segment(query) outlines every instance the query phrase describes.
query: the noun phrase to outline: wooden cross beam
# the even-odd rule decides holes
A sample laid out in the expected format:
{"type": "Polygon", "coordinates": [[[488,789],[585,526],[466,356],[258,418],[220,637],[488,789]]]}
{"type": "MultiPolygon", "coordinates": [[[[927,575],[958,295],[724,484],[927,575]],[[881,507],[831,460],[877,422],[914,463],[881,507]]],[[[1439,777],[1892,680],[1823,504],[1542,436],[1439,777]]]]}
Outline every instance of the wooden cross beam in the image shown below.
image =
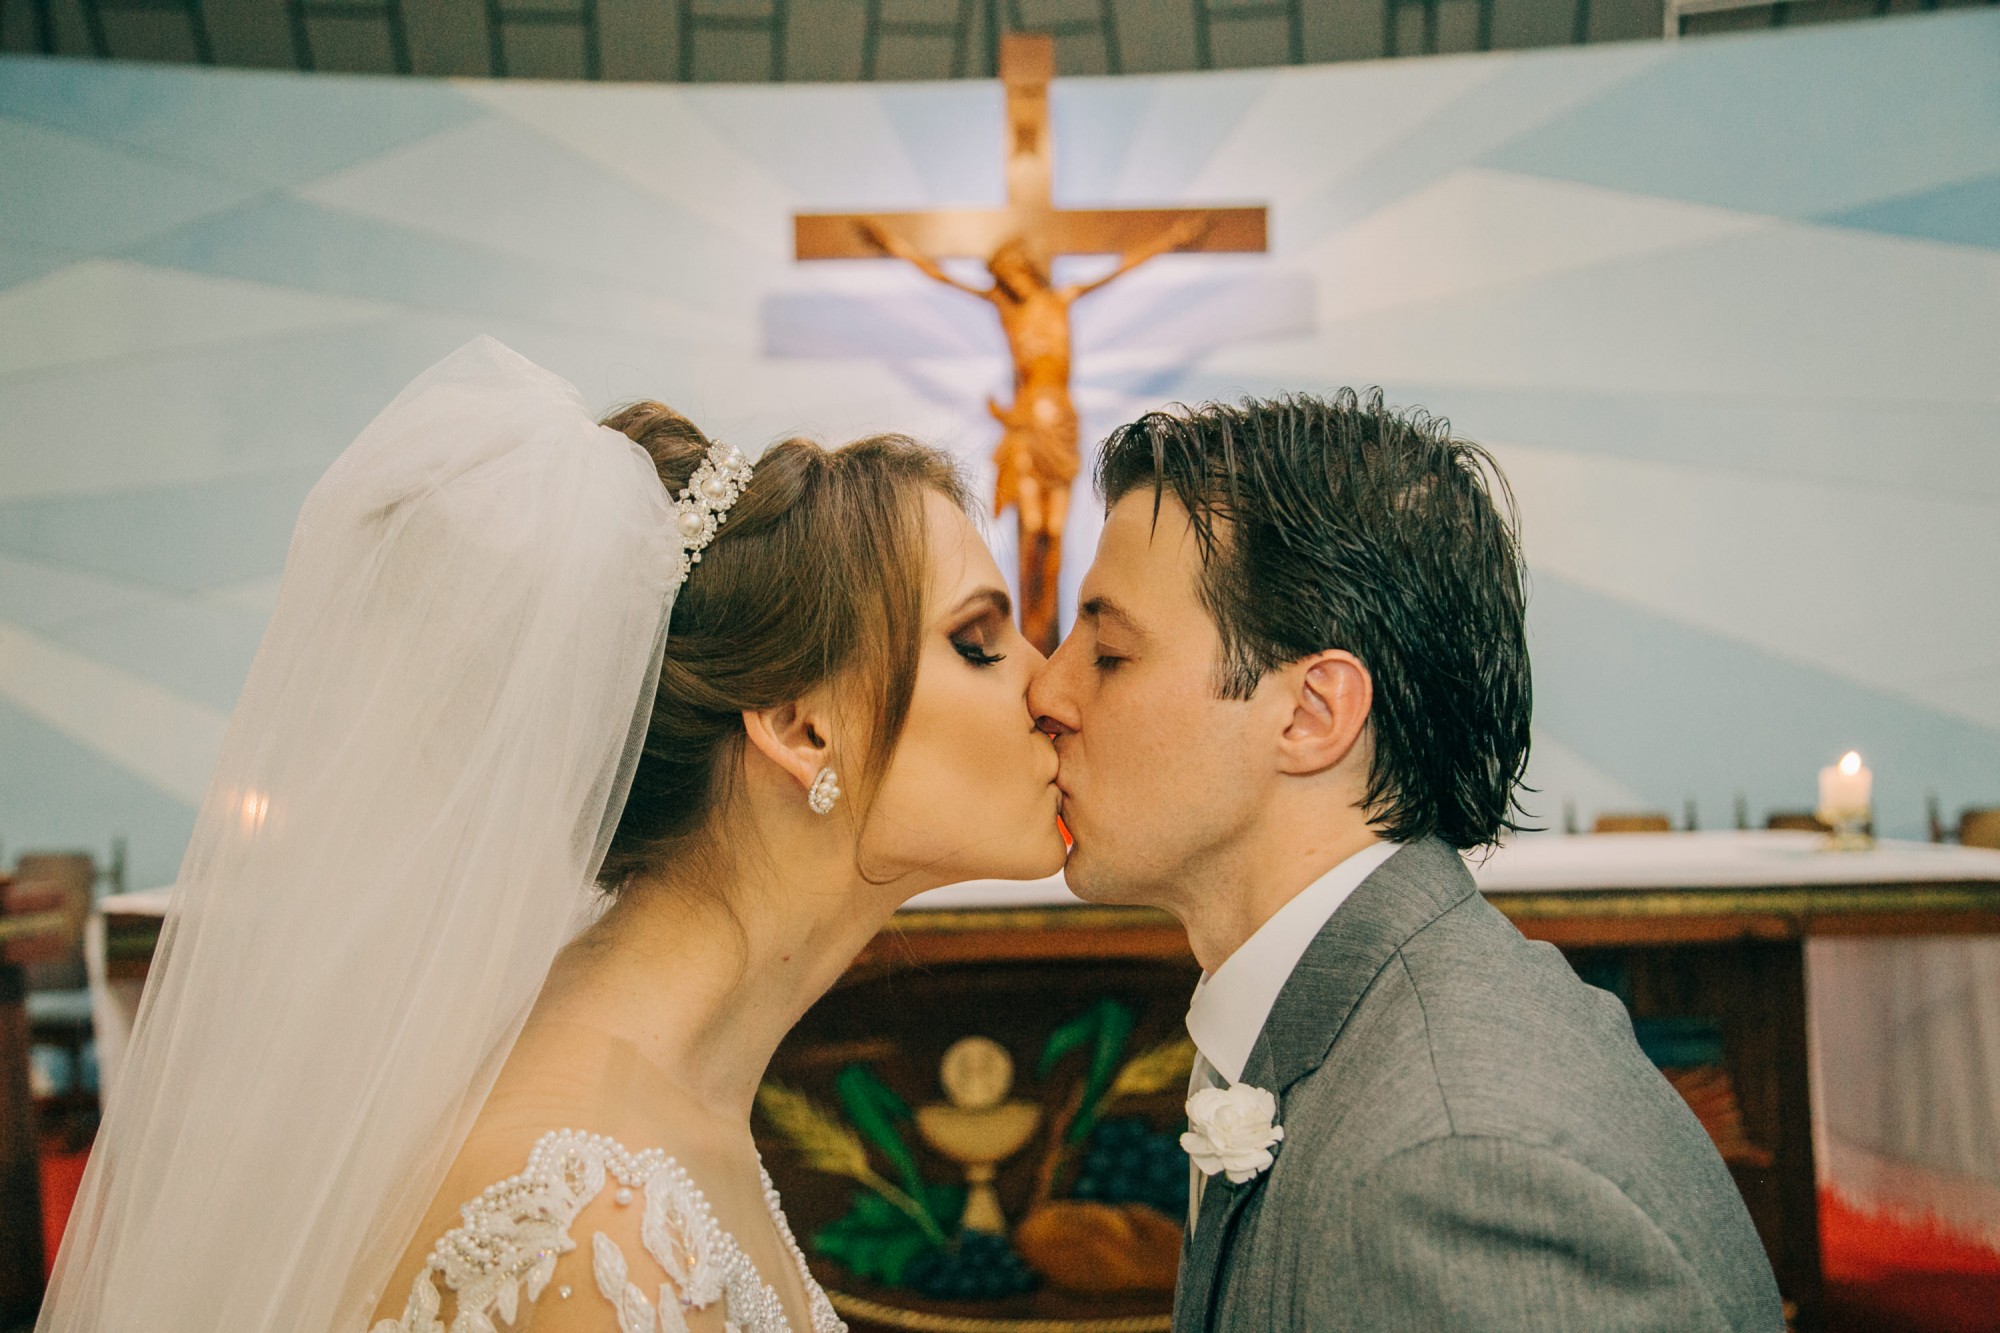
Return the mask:
{"type": "Polygon", "coordinates": [[[989,259],[1002,244],[1016,238],[1033,247],[1045,263],[1059,255],[1128,254],[1183,223],[1201,225],[1199,237],[1178,249],[1201,252],[1263,252],[1266,248],[1266,210],[1261,207],[1108,209],[1057,209],[1051,200],[1052,160],[1047,89],[1054,71],[1054,39],[1044,34],[1010,34],[1003,37],[1000,63],[1006,98],[1006,205],[998,209],[943,209],[908,212],[803,214],[794,218],[797,259],[879,258],[884,251],[865,232],[872,224],[932,258],[989,259]]]}

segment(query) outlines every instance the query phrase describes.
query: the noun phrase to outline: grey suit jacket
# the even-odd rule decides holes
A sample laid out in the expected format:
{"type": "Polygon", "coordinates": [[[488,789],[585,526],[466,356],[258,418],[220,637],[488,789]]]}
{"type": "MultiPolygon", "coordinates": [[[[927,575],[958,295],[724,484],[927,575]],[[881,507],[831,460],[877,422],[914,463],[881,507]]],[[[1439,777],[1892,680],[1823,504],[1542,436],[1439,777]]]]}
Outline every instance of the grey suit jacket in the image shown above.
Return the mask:
{"type": "Polygon", "coordinates": [[[1554,947],[1526,940],[1480,896],[1456,851],[1433,840],[1403,847],[1358,887],[1310,946],[1279,996],[1242,1080],[1276,1093],[1285,1135],[1272,1168],[1240,1187],[1210,1177],[1195,1228],[1183,1248],[1174,1333],[1366,1330],[1370,1333],[1656,1330],[1775,1333],[1783,1326],[1779,1293],[1751,1221],[1726,1168],[1696,1119],[1638,1048],[1620,1002],[1580,982],[1554,947]]]}

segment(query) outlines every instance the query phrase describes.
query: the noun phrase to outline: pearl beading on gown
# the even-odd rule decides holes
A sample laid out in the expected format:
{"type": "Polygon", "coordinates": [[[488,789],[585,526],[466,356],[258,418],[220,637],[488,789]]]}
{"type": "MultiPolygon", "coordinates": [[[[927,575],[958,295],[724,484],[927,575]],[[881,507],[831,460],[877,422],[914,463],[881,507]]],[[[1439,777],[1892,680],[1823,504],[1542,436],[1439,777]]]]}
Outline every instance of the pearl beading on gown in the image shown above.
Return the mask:
{"type": "MultiPolygon", "coordinates": [[[[614,1202],[626,1206],[642,1190],[641,1242],[669,1277],[653,1301],[632,1280],[623,1250],[601,1231],[592,1237],[592,1273],[599,1293],[616,1311],[619,1333],[686,1333],[685,1311],[723,1302],[728,1333],[792,1333],[780,1298],[733,1237],[717,1224],[705,1195],[681,1166],[659,1149],[634,1154],[608,1137],[564,1128],[539,1139],[523,1172],[495,1184],[460,1209],[461,1225],[441,1236],[414,1282],[402,1319],[378,1321],[370,1333],[498,1333],[495,1317],[511,1326],[520,1314],[522,1297],[531,1305],[545,1295],[559,1258],[577,1247],[569,1232],[579,1212],[615,1182],[614,1202]],[[455,1294],[456,1309],[449,1329],[439,1320],[441,1285],[455,1294]]],[[[801,1275],[810,1305],[812,1333],[845,1333],[846,1327],[810,1273],[768,1174],[759,1167],[766,1205],[801,1275]]]]}

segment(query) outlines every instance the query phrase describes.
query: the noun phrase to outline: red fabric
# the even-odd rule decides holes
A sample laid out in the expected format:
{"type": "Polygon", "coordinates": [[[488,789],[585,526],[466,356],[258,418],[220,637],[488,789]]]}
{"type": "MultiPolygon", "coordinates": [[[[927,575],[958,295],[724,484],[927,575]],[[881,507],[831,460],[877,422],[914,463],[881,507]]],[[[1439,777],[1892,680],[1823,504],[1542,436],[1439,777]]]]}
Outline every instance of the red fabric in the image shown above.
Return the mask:
{"type": "Polygon", "coordinates": [[[1853,1209],[1832,1194],[1822,1193],[1820,1214],[1822,1251],[1830,1333],[2000,1333],[2000,1253],[1951,1235],[1934,1226],[1870,1216],[1853,1209]]]}
{"type": "Polygon", "coordinates": [[[51,1269],[72,1207],[78,1191],[88,1155],[87,1150],[73,1153],[45,1153],[40,1159],[44,1233],[44,1261],[45,1273],[51,1269]]]}

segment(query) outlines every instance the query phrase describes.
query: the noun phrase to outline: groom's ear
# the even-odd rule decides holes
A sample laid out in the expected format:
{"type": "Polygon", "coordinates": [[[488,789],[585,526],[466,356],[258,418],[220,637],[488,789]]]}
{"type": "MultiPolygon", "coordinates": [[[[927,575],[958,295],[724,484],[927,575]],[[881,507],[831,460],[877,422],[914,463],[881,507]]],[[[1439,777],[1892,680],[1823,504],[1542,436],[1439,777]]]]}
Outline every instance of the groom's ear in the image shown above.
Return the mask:
{"type": "Polygon", "coordinates": [[[1285,688],[1289,691],[1292,711],[1279,742],[1280,771],[1297,775],[1310,775],[1330,770],[1353,753],[1364,731],[1372,705],[1372,678],[1363,662],[1345,650],[1329,650],[1306,657],[1282,669],[1285,688]]]}
{"type": "Polygon", "coordinates": [[[762,710],[746,710],[741,715],[749,743],[803,787],[810,787],[821,768],[829,762],[828,726],[824,712],[808,701],[797,701],[762,710]]]}

